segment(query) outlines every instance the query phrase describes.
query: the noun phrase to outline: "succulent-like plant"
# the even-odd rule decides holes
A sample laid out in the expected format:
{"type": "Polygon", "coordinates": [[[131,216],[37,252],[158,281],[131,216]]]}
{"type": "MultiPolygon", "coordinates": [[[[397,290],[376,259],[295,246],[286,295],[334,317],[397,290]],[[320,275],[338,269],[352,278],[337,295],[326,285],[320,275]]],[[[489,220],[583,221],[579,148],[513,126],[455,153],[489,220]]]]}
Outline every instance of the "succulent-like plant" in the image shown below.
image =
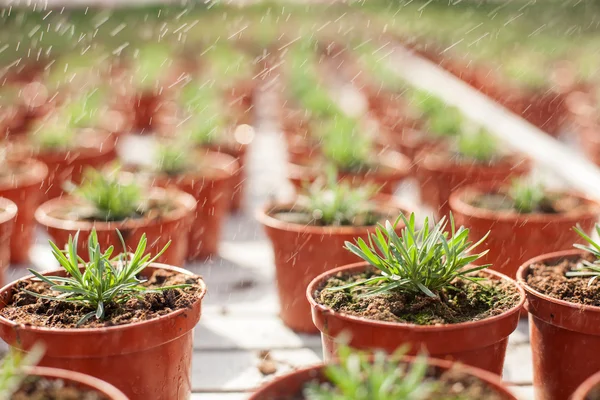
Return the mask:
{"type": "Polygon", "coordinates": [[[457,137],[457,149],[460,156],[464,159],[481,163],[491,162],[498,154],[497,142],[495,138],[482,128],[473,133],[464,133],[457,137]]]}
{"type": "Polygon", "coordinates": [[[150,43],[139,48],[134,55],[134,70],[133,83],[139,88],[143,90],[153,88],[159,81],[164,74],[165,70],[169,67],[170,60],[172,59],[172,55],[168,47],[164,45],[156,43],[150,43]]]}
{"type": "Polygon", "coordinates": [[[225,129],[227,123],[223,110],[223,106],[220,101],[221,97],[220,93],[214,86],[200,83],[195,81],[190,81],[181,91],[179,102],[185,111],[190,114],[189,118],[182,124],[182,136],[199,145],[204,145],[214,143],[225,129]]]}
{"type": "Polygon", "coordinates": [[[103,110],[108,105],[108,92],[103,88],[98,87],[80,95],[70,100],[58,111],[60,118],[66,121],[71,127],[93,127],[97,126],[103,110]]]}
{"type": "MultiPolygon", "coordinates": [[[[581,265],[575,269],[566,273],[566,277],[589,277],[588,286],[592,285],[600,276],[600,245],[590,237],[578,226],[573,228],[574,230],[588,245],[574,244],[574,247],[585,251],[591,254],[596,258],[592,261],[585,260],[581,260],[581,265]]],[[[600,225],[596,224],[595,229],[597,234],[600,235],[600,225]]]]}
{"type": "Polygon", "coordinates": [[[184,285],[165,286],[151,289],[141,285],[146,281],[139,278],[144,269],[159,258],[169,246],[170,242],[157,254],[153,258],[149,253],[145,254],[147,243],[146,234],[142,235],[134,253],[129,253],[121,233],[117,230],[124,252],[112,257],[114,249],[112,245],[103,252],[98,241],[97,233],[94,229],[89,236],[88,247],[89,263],[77,255],[77,250],[79,231],[74,237],[70,237],[65,251],[61,250],[50,240],[53,255],[67,273],[67,277],[55,276],[45,276],[34,270],[29,270],[37,279],[49,285],[51,289],[60,294],[54,295],[45,295],[25,290],[30,295],[49,300],[80,303],[93,310],[78,320],[77,327],[94,317],[99,320],[105,319],[105,311],[107,307],[122,304],[134,297],[139,297],[143,294],[190,286],[184,285]]]}
{"type": "Polygon", "coordinates": [[[517,179],[513,180],[509,189],[509,195],[513,202],[514,209],[520,213],[530,213],[540,209],[543,204],[548,201],[545,187],[540,183],[534,183],[524,179],[517,179]]]}
{"type": "Polygon", "coordinates": [[[341,170],[353,172],[360,169],[368,164],[373,150],[373,143],[371,139],[358,130],[358,122],[354,119],[342,116],[338,116],[324,122],[320,129],[322,133],[322,149],[324,156],[341,170]]]}
{"type": "Polygon", "coordinates": [[[90,168],[84,171],[84,178],[82,184],[71,192],[76,196],[82,199],[88,203],[93,207],[93,218],[105,221],[117,221],[136,216],[143,213],[145,207],[142,188],[133,180],[128,182],[123,179],[118,169],[109,173],[106,173],[90,168]]]}
{"type": "Polygon", "coordinates": [[[157,147],[155,156],[156,160],[155,164],[158,171],[171,175],[176,175],[186,171],[190,165],[190,154],[188,144],[184,142],[177,142],[173,143],[160,143],[157,147]]]}
{"type": "Polygon", "coordinates": [[[439,291],[451,287],[453,279],[460,278],[476,282],[481,279],[468,274],[487,268],[489,265],[468,267],[488,252],[486,251],[476,254],[470,253],[486,239],[487,235],[474,244],[468,240],[469,229],[462,227],[456,229],[452,215],[450,215],[450,233],[446,233],[447,221],[445,216],[436,224],[431,227],[426,217],[423,228],[417,229],[415,222],[415,216],[413,212],[408,219],[402,214],[393,225],[389,220],[383,225],[379,223],[376,232],[370,235],[369,245],[360,237],[355,244],[346,241],[345,247],[380,271],[382,273],[365,280],[330,289],[335,291],[348,289],[359,290],[366,296],[397,291],[417,294],[422,293],[431,297],[439,297],[439,291]],[[396,232],[396,226],[401,220],[406,225],[399,236],[396,232]]]}
{"type": "Polygon", "coordinates": [[[35,344],[29,351],[25,353],[17,350],[11,349],[0,363],[0,399],[10,399],[13,394],[18,390],[26,376],[23,368],[35,366],[42,358],[44,351],[44,347],[40,344],[35,344]]]}
{"type": "Polygon", "coordinates": [[[67,149],[72,147],[76,137],[76,131],[69,121],[57,115],[54,115],[39,123],[37,127],[29,133],[29,140],[33,145],[43,151],[55,151],[67,149]]]}
{"type": "Polygon", "coordinates": [[[462,131],[464,122],[464,118],[460,111],[454,107],[445,107],[447,108],[430,113],[427,117],[427,125],[428,133],[434,136],[441,137],[450,137],[459,135],[462,131]]]}
{"type": "Polygon", "coordinates": [[[402,361],[403,349],[391,356],[379,351],[374,353],[371,358],[368,353],[352,350],[346,346],[340,346],[338,353],[338,362],[325,367],[325,375],[329,382],[320,384],[316,383],[309,384],[304,391],[305,397],[309,400],[342,400],[346,399],[363,400],[426,400],[435,388],[435,383],[427,380],[428,365],[426,356],[422,355],[418,357],[410,364],[402,361]]]}
{"type": "Polygon", "coordinates": [[[336,168],[329,168],[325,177],[318,179],[306,188],[306,194],[299,198],[299,205],[308,212],[319,225],[327,226],[366,225],[374,225],[378,220],[372,198],[377,193],[377,188],[370,186],[353,187],[347,182],[338,182],[336,168]]]}

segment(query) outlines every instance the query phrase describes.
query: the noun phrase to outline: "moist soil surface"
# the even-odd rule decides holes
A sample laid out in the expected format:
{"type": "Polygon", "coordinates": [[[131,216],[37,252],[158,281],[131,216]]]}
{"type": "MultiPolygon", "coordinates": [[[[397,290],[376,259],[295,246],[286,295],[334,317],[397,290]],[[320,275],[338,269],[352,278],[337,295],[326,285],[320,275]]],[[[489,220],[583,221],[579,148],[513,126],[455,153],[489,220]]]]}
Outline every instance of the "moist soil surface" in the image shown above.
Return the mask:
{"type": "MultiPolygon", "coordinates": [[[[562,214],[582,210],[588,207],[580,198],[564,194],[554,195],[554,194],[541,201],[537,208],[533,210],[530,214],[562,214]]],[[[495,193],[480,193],[465,201],[474,207],[495,211],[508,211],[518,213],[520,212],[515,208],[515,203],[507,193],[501,192],[495,193]]]]}
{"type": "Polygon", "coordinates": [[[59,379],[47,379],[43,377],[31,376],[25,379],[20,388],[9,400],[111,400],[102,394],[95,391],[77,387],[59,379]]]}
{"type": "MultiPolygon", "coordinates": [[[[434,368],[430,368],[428,374],[429,378],[424,379],[424,383],[431,383],[433,386],[432,391],[427,395],[427,399],[432,400],[478,400],[482,399],[489,400],[504,400],[506,397],[499,394],[495,389],[491,387],[485,382],[476,377],[467,374],[457,369],[451,369],[440,374],[434,368]]],[[[283,399],[280,397],[267,399],[269,400],[304,400],[308,398],[301,393],[294,396],[290,396],[283,399]]]]}
{"type": "MultiPolygon", "coordinates": [[[[597,279],[590,285],[588,285],[591,277],[567,277],[565,274],[578,266],[583,259],[563,259],[557,263],[551,264],[540,263],[531,265],[529,274],[526,277],[526,281],[529,286],[541,293],[557,299],[563,300],[572,303],[600,307],[600,283],[597,279]]],[[[584,255],[585,259],[592,262],[595,259],[590,255],[584,255]]]]}
{"type": "Polygon", "coordinates": [[[25,293],[22,289],[45,295],[55,296],[60,293],[51,290],[48,284],[43,282],[27,280],[19,282],[14,288],[11,303],[0,310],[0,315],[19,324],[52,328],[100,328],[139,322],[156,318],[173,312],[180,309],[190,308],[198,299],[201,289],[200,276],[190,276],[171,271],[157,270],[141,286],[151,289],[174,285],[189,284],[188,288],[174,289],[142,294],[139,298],[133,297],[121,304],[106,304],[105,309],[105,320],[99,320],[92,318],[80,326],[76,326],[77,322],[85,315],[95,309],[80,303],[44,299],[25,293]]]}
{"type": "Polygon", "coordinates": [[[511,282],[493,279],[485,279],[476,283],[464,279],[458,278],[452,282],[453,288],[447,288],[438,293],[439,298],[433,298],[423,294],[413,294],[396,292],[372,296],[360,297],[360,291],[349,289],[338,291],[324,290],[328,288],[333,288],[364,280],[380,274],[371,269],[363,273],[353,274],[346,272],[341,272],[327,280],[322,288],[315,293],[314,297],[317,302],[332,309],[337,312],[379,321],[427,325],[450,324],[480,320],[501,314],[517,305],[520,299],[520,294],[511,282]]]}
{"type": "MultiPolygon", "coordinates": [[[[331,226],[341,226],[362,227],[373,226],[380,222],[386,221],[384,220],[390,217],[389,213],[385,215],[374,212],[366,212],[355,216],[352,221],[342,221],[341,223],[331,224],[326,224],[314,216],[309,210],[295,209],[291,210],[277,210],[269,214],[280,221],[308,226],[318,226],[322,227],[331,226]]],[[[394,220],[398,216],[391,216],[394,220]]]]}
{"type": "Polygon", "coordinates": [[[600,400],[600,385],[596,385],[596,386],[592,388],[588,394],[586,395],[585,400],[600,400]]]}

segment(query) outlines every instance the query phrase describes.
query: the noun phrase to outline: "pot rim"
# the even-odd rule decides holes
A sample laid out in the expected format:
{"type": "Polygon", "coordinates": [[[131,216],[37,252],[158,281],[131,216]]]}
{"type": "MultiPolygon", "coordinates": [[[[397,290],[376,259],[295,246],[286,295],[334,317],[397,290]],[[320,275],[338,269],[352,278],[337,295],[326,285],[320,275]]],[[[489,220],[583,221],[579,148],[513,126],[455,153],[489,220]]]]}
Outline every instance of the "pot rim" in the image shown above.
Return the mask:
{"type": "Polygon", "coordinates": [[[81,128],[82,133],[87,134],[89,138],[86,144],[63,150],[40,150],[35,152],[34,156],[44,162],[48,161],[53,162],[57,161],[62,162],[69,159],[75,159],[82,161],[104,156],[114,150],[116,143],[114,140],[109,140],[115,135],[101,128],[81,128]]]}
{"type": "MultiPolygon", "coordinates": [[[[267,227],[285,231],[297,232],[305,234],[326,235],[346,235],[361,234],[367,229],[373,229],[378,225],[352,226],[317,226],[288,222],[280,220],[272,216],[271,211],[279,209],[288,209],[293,207],[295,203],[288,202],[284,203],[268,202],[266,205],[260,208],[255,212],[255,216],[258,222],[267,227]]],[[[395,200],[394,196],[388,195],[378,195],[379,200],[374,200],[378,204],[397,209],[398,212],[410,215],[410,207],[407,207],[395,200]]]]}
{"type": "Polygon", "coordinates": [[[519,293],[520,297],[518,304],[500,314],[476,321],[469,321],[453,324],[431,325],[420,325],[408,323],[381,321],[351,315],[335,311],[330,308],[316,302],[313,295],[319,285],[328,278],[342,271],[355,270],[363,271],[370,264],[365,261],[343,266],[324,272],[312,280],[308,286],[306,291],[306,295],[311,307],[324,314],[335,315],[336,318],[350,323],[366,325],[375,325],[382,328],[388,328],[409,329],[420,332],[431,332],[450,331],[466,329],[475,325],[488,325],[516,313],[520,313],[526,298],[525,292],[519,284],[507,276],[499,272],[489,269],[485,269],[484,272],[498,278],[512,283],[519,293]]]}
{"type": "MultiPolygon", "coordinates": [[[[452,211],[460,213],[468,217],[474,217],[480,219],[502,222],[509,222],[517,224],[534,223],[555,223],[557,222],[566,223],[572,220],[574,225],[580,220],[585,217],[597,217],[600,213],[600,203],[589,197],[580,193],[567,193],[570,195],[580,199],[589,204],[590,207],[578,211],[555,214],[549,214],[533,213],[523,214],[510,211],[497,211],[476,207],[469,204],[463,200],[464,196],[469,192],[476,191],[483,191],[489,193],[502,187],[503,185],[497,182],[472,184],[461,187],[451,193],[449,200],[449,204],[452,211]]],[[[561,192],[553,191],[555,194],[561,192]]]]}
{"type": "Polygon", "coordinates": [[[587,395],[592,391],[592,389],[600,384],[600,372],[596,372],[585,380],[576,390],[573,394],[571,398],[573,400],[585,400],[587,395]]]}
{"type": "Polygon", "coordinates": [[[66,370],[57,368],[34,366],[32,367],[25,367],[24,372],[29,376],[38,376],[44,378],[58,379],[72,382],[82,384],[97,392],[107,396],[111,400],[129,400],[121,391],[111,384],[95,377],[75,371],[66,370]]]}
{"type": "Polygon", "coordinates": [[[163,197],[169,194],[176,200],[177,208],[167,213],[159,219],[150,219],[146,218],[132,219],[127,219],[120,221],[88,221],[61,219],[50,215],[51,211],[55,210],[63,204],[77,200],[72,196],[67,196],[55,198],[47,201],[38,207],[35,213],[35,218],[37,222],[43,226],[63,230],[79,230],[88,231],[94,228],[98,231],[112,231],[116,229],[132,229],[150,226],[159,225],[184,218],[186,214],[193,213],[196,208],[196,200],[190,195],[182,191],[175,189],[166,189],[155,187],[151,187],[148,193],[148,197],[163,197]]]}
{"type": "Polygon", "coordinates": [[[41,184],[48,175],[48,168],[44,162],[31,158],[26,158],[17,161],[20,163],[25,163],[28,167],[22,174],[16,175],[11,178],[4,180],[0,179],[0,191],[17,189],[26,186],[38,184],[41,184]]]}
{"type": "Polygon", "coordinates": [[[519,153],[510,153],[499,159],[498,162],[491,164],[463,164],[454,162],[451,158],[443,156],[440,157],[440,153],[432,152],[423,152],[420,167],[424,168],[433,172],[463,172],[471,170],[477,170],[484,171],[489,174],[510,170],[510,172],[527,171],[530,169],[531,163],[527,157],[519,153]]]}
{"type": "Polygon", "coordinates": [[[215,151],[209,149],[201,156],[207,158],[210,162],[210,166],[215,169],[222,172],[214,175],[216,176],[205,175],[201,173],[197,174],[191,173],[190,172],[180,173],[173,176],[170,176],[164,173],[154,173],[154,178],[162,181],[169,180],[173,180],[179,182],[196,182],[200,180],[205,180],[210,182],[227,180],[233,177],[240,166],[238,160],[229,154],[221,152],[215,151]]]}
{"type": "Polygon", "coordinates": [[[4,197],[0,197],[0,208],[3,208],[4,210],[0,212],[0,224],[3,224],[7,222],[16,217],[18,209],[17,205],[12,201],[4,197]]]}
{"type": "Polygon", "coordinates": [[[527,294],[534,296],[548,302],[558,305],[571,308],[575,311],[581,312],[584,311],[600,313],[600,306],[593,306],[569,302],[565,300],[555,298],[540,292],[528,285],[526,281],[526,277],[532,264],[564,258],[573,258],[586,254],[585,251],[577,249],[569,249],[571,250],[566,250],[543,254],[528,260],[520,266],[517,272],[517,281],[527,294]]]}
{"type": "MultiPolygon", "coordinates": [[[[493,389],[498,393],[500,388],[507,394],[516,400],[516,397],[504,383],[499,376],[491,372],[475,367],[464,364],[459,362],[429,357],[426,358],[428,366],[439,368],[445,371],[455,368],[459,369],[464,372],[479,379],[489,387],[493,389]]],[[[313,371],[316,373],[321,371],[329,364],[319,363],[307,367],[301,368],[277,377],[258,388],[251,396],[249,400],[262,400],[258,397],[263,390],[280,383],[286,380],[292,376],[305,374],[313,371]]],[[[401,362],[412,363],[419,357],[406,355],[401,358],[401,362]]]]}
{"type": "MultiPolygon", "coordinates": [[[[52,328],[21,324],[6,318],[0,315],[0,325],[5,325],[11,328],[17,328],[23,331],[27,331],[40,334],[49,333],[65,335],[69,336],[74,335],[92,335],[130,329],[147,325],[159,324],[168,319],[174,318],[192,308],[193,305],[188,308],[181,308],[177,310],[161,316],[143,321],[113,326],[93,328],[52,328]]],[[[201,302],[207,292],[207,287],[202,277],[182,268],[160,263],[152,263],[146,268],[162,269],[175,272],[189,276],[196,276],[200,278],[200,283],[201,290],[194,304],[201,302]]],[[[0,288],[0,293],[4,293],[12,289],[18,283],[35,278],[34,274],[31,274],[14,281],[0,288]]],[[[44,276],[64,272],[64,269],[56,269],[42,272],[44,276]]]]}

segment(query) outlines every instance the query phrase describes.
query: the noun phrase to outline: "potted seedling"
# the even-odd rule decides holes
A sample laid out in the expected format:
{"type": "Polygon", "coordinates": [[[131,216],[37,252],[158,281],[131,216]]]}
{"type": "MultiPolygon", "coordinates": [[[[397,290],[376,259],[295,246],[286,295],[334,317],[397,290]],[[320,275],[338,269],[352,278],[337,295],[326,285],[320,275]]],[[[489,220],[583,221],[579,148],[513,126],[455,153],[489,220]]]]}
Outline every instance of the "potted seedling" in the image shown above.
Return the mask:
{"type": "Polygon", "coordinates": [[[591,230],[600,215],[600,207],[596,202],[577,194],[566,191],[551,191],[540,184],[523,178],[513,180],[512,183],[491,183],[479,185],[469,185],[454,192],[450,198],[450,206],[457,223],[468,228],[475,240],[484,236],[490,229],[494,233],[488,237],[486,242],[489,252],[482,258],[482,262],[491,263],[492,268],[514,278],[517,270],[523,262],[538,255],[560,250],[570,249],[572,244],[581,240],[579,236],[569,228],[579,223],[585,231],[591,230]]]}
{"type": "Polygon", "coordinates": [[[17,264],[26,264],[29,260],[29,251],[33,240],[35,229],[34,213],[43,198],[42,185],[48,174],[48,170],[45,164],[31,159],[14,159],[8,156],[8,149],[0,143],[0,197],[5,198],[16,204],[18,210],[10,239],[10,262],[17,264]]]}
{"type": "MultiPolygon", "coordinates": [[[[4,286],[4,274],[10,263],[10,241],[14,228],[17,211],[17,207],[13,201],[0,197],[0,285],[4,286]]],[[[1,177],[1,170],[0,175],[1,177]]]]}
{"type": "MultiPolygon", "coordinates": [[[[525,307],[530,317],[530,334],[534,368],[533,379],[538,399],[562,399],[569,398],[581,383],[600,370],[600,363],[594,355],[595,349],[600,348],[600,303],[597,298],[600,272],[600,244],[588,236],[580,226],[574,230],[586,244],[575,244],[576,250],[564,250],[541,255],[525,262],[517,271],[517,278],[526,293],[527,299],[525,307]]],[[[596,233],[600,233],[600,226],[596,225],[596,233]]]]}
{"type": "Polygon", "coordinates": [[[427,218],[422,228],[416,228],[415,217],[412,213],[409,218],[402,215],[393,223],[379,224],[375,233],[371,233],[368,243],[361,237],[354,243],[346,242],[346,249],[366,261],[334,269],[324,273],[313,280],[306,291],[312,309],[313,321],[321,332],[325,359],[329,360],[335,355],[337,338],[343,333],[350,336],[349,346],[359,349],[382,349],[391,353],[401,346],[409,346],[411,355],[425,348],[432,357],[457,361],[501,375],[509,334],[516,329],[524,296],[522,289],[511,279],[494,271],[486,270],[487,265],[473,266],[484,253],[472,252],[485,238],[474,244],[469,239],[469,230],[463,227],[457,229],[451,216],[449,228],[445,217],[431,227],[427,218]],[[400,223],[406,226],[397,234],[400,223]]]}
{"type": "Polygon", "coordinates": [[[463,132],[444,146],[438,146],[435,150],[425,151],[418,156],[418,176],[423,192],[421,198],[423,202],[433,208],[434,212],[439,216],[447,215],[450,210],[449,199],[452,192],[466,184],[474,184],[482,182],[502,182],[509,181],[515,177],[527,174],[529,170],[529,163],[521,156],[501,149],[494,137],[483,129],[479,128],[471,132],[463,132]]]}
{"type": "Polygon", "coordinates": [[[34,122],[50,113],[56,103],[56,99],[51,97],[44,85],[37,81],[33,81],[22,86],[11,85],[7,85],[0,87],[0,97],[2,104],[0,127],[2,136],[9,134],[12,136],[23,134],[31,127],[34,122]]]}
{"type": "Polygon", "coordinates": [[[48,166],[48,175],[43,184],[42,190],[45,200],[58,197],[64,194],[64,186],[66,182],[71,181],[79,183],[82,178],[84,169],[88,167],[99,168],[115,159],[115,142],[108,132],[91,129],[82,129],[71,123],[66,113],[58,112],[42,120],[30,131],[25,139],[13,141],[9,152],[21,158],[34,157],[48,166]]]}
{"type": "Polygon", "coordinates": [[[260,388],[249,400],[272,400],[286,398],[313,400],[351,399],[360,400],[389,400],[408,399],[415,400],[468,399],[512,400],[516,398],[495,375],[483,370],[436,359],[427,359],[425,355],[417,357],[402,357],[402,351],[389,356],[382,352],[371,354],[353,351],[346,347],[342,347],[336,364],[319,365],[299,370],[276,379],[260,388]]]}
{"type": "Polygon", "coordinates": [[[335,172],[331,172],[326,180],[320,178],[308,187],[307,193],[299,197],[295,204],[269,204],[257,215],[272,243],[275,257],[276,277],[281,308],[281,317],[285,324],[297,332],[317,332],[310,317],[310,306],[304,296],[308,283],[315,277],[325,271],[356,261],[356,256],[342,249],[344,242],[355,237],[367,238],[377,222],[403,212],[390,198],[384,196],[374,199],[375,189],[371,187],[362,187],[354,188],[347,182],[336,182],[335,172]]]}
{"type": "MultiPolygon", "coordinates": [[[[187,141],[193,146],[203,149],[226,154],[234,158],[238,166],[233,178],[234,186],[230,204],[231,210],[239,210],[242,205],[246,176],[244,167],[246,159],[247,147],[252,142],[254,135],[254,129],[247,125],[241,125],[235,126],[236,122],[227,116],[223,111],[220,92],[213,86],[192,81],[182,89],[179,100],[181,110],[184,116],[181,122],[173,125],[168,136],[174,136],[187,141]]],[[[164,135],[167,136],[167,132],[163,131],[164,135]]]]}
{"type": "Polygon", "coordinates": [[[33,347],[29,353],[24,354],[14,350],[10,351],[0,363],[0,398],[10,400],[46,399],[50,400],[73,399],[100,400],[127,400],[124,394],[113,386],[96,378],[72,371],[36,366],[44,352],[43,346],[38,345],[33,347]]]}
{"type": "Polygon", "coordinates": [[[204,259],[217,253],[222,225],[229,209],[234,189],[234,177],[239,168],[237,161],[227,154],[209,151],[205,149],[190,147],[187,141],[170,143],[166,142],[160,143],[156,150],[155,160],[152,173],[152,179],[155,185],[167,188],[176,188],[193,196],[196,201],[196,210],[195,217],[189,227],[189,244],[187,256],[188,260],[204,259]]]}
{"type": "Polygon", "coordinates": [[[88,257],[86,242],[92,231],[97,230],[100,243],[104,246],[117,246],[120,242],[116,229],[120,230],[126,239],[126,244],[132,249],[144,234],[148,236],[151,250],[156,251],[172,240],[173,244],[158,261],[181,267],[184,263],[188,249],[187,231],[194,218],[196,202],[192,196],[179,190],[156,188],[144,188],[136,182],[133,174],[116,169],[104,172],[88,169],[81,185],[71,189],[71,195],[50,200],[41,205],[35,213],[35,217],[61,249],[68,243],[68,238],[78,232],[84,241],[79,242],[78,255],[84,258],[88,257]]]}
{"type": "Polygon", "coordinates": [[[27,353],[35,343],[42,343],[47,350],[40,362],[40,366],[61,368],[86,374],[110,383],[125,393],[130,400],[156,399],[165,400],[189,398],[191,394],[191,368],[193,329],[200,319],[201,304],[206,288],[201,278],[185,270],[167,265],[153,263],[167,250],[168,244],[153,256],[145,251],[150,240],[142,234],[133,253],[129,252],[123,235],[116,231],[123,253],[113,256],[114,246],[102,250],[96,231],[91,231],[86,247],[90,261],[85,261],[77,255],[79,234],[70,237],[64,251],[51,242],[52,252],[62,269],[41,274],[31,269],[32,275],[5,286],[0,292],[0,335],[4,341],[27,353]]]}
{"type": "Polygon", "coordinates": [[[311,182],[324,173],[324,165],[334,165],[339,172],[339,179],[348,181],[353,185],[372,184],[378,187],[381,192],[387,194],[392,194],[400,182],[408,177],[410,164],[407,158],[399,153],[388,149],[378,150],[375,145],[373,139],[360,131],[356,120],[341,115],[336,118],[328,120],[320,127],[322,131],[321,156],[308,157],[288,164],[288,175],[290,180],[299,190],[306,181],[311,182]]]}

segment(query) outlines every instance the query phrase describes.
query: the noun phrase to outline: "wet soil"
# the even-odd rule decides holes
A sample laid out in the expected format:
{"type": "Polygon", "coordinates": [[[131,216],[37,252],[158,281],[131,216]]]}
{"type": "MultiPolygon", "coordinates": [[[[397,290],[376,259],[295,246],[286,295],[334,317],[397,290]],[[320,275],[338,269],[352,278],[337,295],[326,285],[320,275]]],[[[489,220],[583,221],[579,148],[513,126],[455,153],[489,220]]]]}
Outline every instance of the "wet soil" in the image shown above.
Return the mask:
{"type": "Polygon", "coordinates": [[[0,310],[0,315],[12,321],[25,325],[54,328],[94,328],[107,327],[145,321],[169,314],[180,309],[190,308],[197,300],[201,292],[200,277],[181,274],[173,271],[157,270],[141,286],[151,289],[174,285],[187,284],[191,286],[179,289],[169,289],[162,291],[142,294],[139,298],[133,297],[121,304],[112,303],[105,306],[105,320],[99,320],[92,318],[80,326],[76,326],[77,322],[85,315],[95,309],[81,303],[51,300],[39,298],[22,291],[23,289],[40,294],[55,296],[60,293],[51,290],[47,283],[28,280],[19,282],[13,289],[13,295],[10,303],[0,310]]]}
{"type": "Polygon", "coordinates": [[[380,274],[372,269],[360,274],[345,272],[341,272],[327,280],[323,286],[314,295],[315,300],[319,303],[341,313],[348,314],[373,320],[421,325],[429,325],[452,324],[464,322],[481,320],[501,314],[517,305],[520,299],[519,292],[512,283],[501,280],[491,279],[485,279],[477,283],[458,278],[452,282],[453,286],[445,289],[438,293],[439,297],[433,298],[423,294],[415,294],[399,292],[393,292],[379,295],[360,297],[361,291],[348,289],[341,291],[325,290],[329,288],[333,288],[364,280],[380,274]]]}
{"type": "MultiPolygon", "coordinates": [[[[541,293],[557,299],[563,300],[572,303],[600,307],[600,283],[597,279],[589,286],[590,277],[567,277],[566,273],[578,267],[582,259],[565,259],[553,264],[538,263],[530,266],[530,272],[526,277],[526,281],[529,286],[541,293]]],[[[595,259],[590,255],[584,256],[589,262],[595,259]]]]}
{"type": "Polygon", "coordinates": [[[12,395],[10,400],[110,400],[105,396],[95,391],[80,388],[58,379],[51,380],[41,377],[32,376],[25,379],[18,391],[12,395]]]}
{"type": "MultiPolygon", "coordinates": [[[[532,214],[561,214],[583,210],[588,206],[580,198],[565,194],[550,195],[539,204],[539,206],[530,213],[532,214]]],[[[496,193],[480,193],[467,200],[467,203],[474,207],[495,211],[508,211],[518,213],[520,212],[515,208],[514,202],[510,196],[504,192],[496,193]]]]}

